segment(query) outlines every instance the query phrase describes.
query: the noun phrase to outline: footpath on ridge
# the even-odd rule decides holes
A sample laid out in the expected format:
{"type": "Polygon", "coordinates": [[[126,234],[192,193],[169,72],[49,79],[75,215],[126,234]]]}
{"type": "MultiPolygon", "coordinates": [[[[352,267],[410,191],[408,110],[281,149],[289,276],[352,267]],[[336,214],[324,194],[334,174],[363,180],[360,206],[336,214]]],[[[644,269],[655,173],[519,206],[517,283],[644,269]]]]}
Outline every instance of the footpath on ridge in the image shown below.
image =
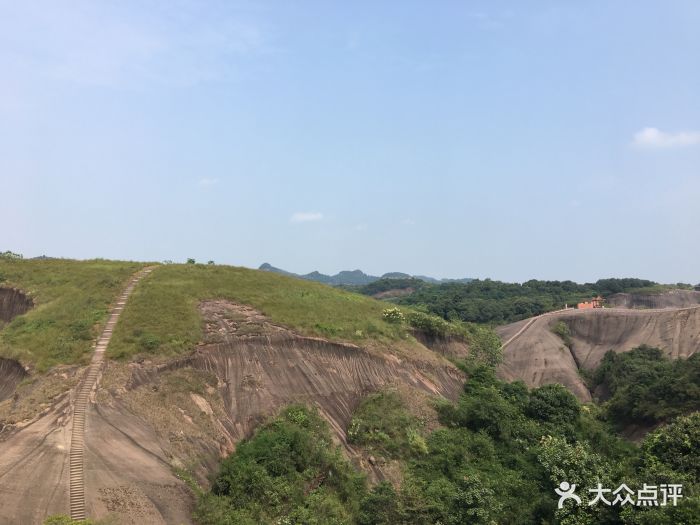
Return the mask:
{"type": "Polygon", "coordinates": [[[111,310],[103,332],[97,340],[91,362],[78,386],[75,398],[73,402],[73,423],[71,435],[70,456],[70,513],[72,520],[86,520],[85,485],[84,473],[85,431],[87,407],[90,393],[97,384],[99,373],[104,360],[104,355],[112,336],[113,330],[122,312],[131,293],[139,281],[150,273],[156,267],[147,267],[132,276],[111,310]]]}

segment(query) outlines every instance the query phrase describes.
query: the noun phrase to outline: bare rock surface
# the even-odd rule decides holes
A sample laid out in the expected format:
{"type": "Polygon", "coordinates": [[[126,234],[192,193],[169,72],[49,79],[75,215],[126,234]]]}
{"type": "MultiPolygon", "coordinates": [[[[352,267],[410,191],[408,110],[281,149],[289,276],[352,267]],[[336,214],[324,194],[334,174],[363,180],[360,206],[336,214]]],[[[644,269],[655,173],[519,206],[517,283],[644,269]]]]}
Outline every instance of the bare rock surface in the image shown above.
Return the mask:
{"type": "Polygon", "coordinates": [[[687,357],[700,349],[700,307],[637,310],[627,309],[568,310],[510,324],[496,329],[504,342],[521,333],[504,348],[504,361],[499,369],[500,376],[507,380],[521,379],[529,386],[534,387],[550,383],[560,383],[567,387],[582,401],[591,401],[591,396],[578,370],[592,370],[596,368],[607,351],[624,352],[644,344],[661,348],[670,358],[687,357]],[[552,327],[559,322],[565,323],[571,334],[570,349],[561,338],[552,332],[552,327]]]}
{"type": "Polygon", "coordinates": [[[700,291],[688,290],[673,290],[668,292],[656,294],[639,294],[621,293],[610,296],[605,302],[612,307],[617,307],[635,309],[651,309],[674,308],[681,308],[695,306],[700,304],[700,291]]]}

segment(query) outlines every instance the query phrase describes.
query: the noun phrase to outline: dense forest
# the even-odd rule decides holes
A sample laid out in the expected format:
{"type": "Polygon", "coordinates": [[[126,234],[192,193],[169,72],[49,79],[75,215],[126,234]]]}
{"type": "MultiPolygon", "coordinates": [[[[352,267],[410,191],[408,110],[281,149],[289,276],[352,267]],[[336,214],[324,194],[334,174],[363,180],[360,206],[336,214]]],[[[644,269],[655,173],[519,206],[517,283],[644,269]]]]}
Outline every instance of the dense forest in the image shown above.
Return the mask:
{"type": "Polygon", "coordinates": [[[545,281],[531,280],[521,284],[487,280],[474,280],[467,283],[446,283],[440,284],[418,283],[413,280],[381,280],[356,289],[361,293],[371,295],[394,288],[414,288],[414,293],[394,300],[399,304],[423,307],[432,313],[447,319],[479,323],[503,323],[512,322],[562,308],[567,304],[572,305],[599,295],[605,297],[615,293],[645,290],[659,285],[652,281],[630,278],[623,279],[603,279],[593,283],[580,284],[570,281],[545,281]]]}
{"type": "MultiPolygon", "coordinates": [[[[469,378],[458,403],[434,402],[437,424],[430,428],[394,390],[369,395],[356,410],[347,432],[350,444],[375,458],[378,464],[393,461],[401,464],[402,479],[370,485],[333,443],[327,424],[314,410],[296,404],[262,427],[223,462],[209,492],[201,492],[195,518],[203,525],[242,524],[356,524],[360,525],[498,523],[590,525],[596,524],[647,525],[700,524],[700,418],[697,387],[698,359],[667,362],[655,350],[644,347],[622,356],[608,355],[594,381],[608,389],[609,399],[600,405],[582,405],[564,387],[552,384],[529,390],[522,382],[506,383],[497,380],[493,367],[479,362],[464,366],[469,378]],[[651,401],[667,382],[681,382],[672,393],[657,400],[652,417],[667,423],[646,436],[638,448],[617,435],[609,422],[617,419],[619,397],[632,404],[651,401]],[[650,506],[592,504],[590,489],[599,486],[615,491],[624,483],[636,496],[645,484],[659,488],[671,484],[682,484],[682,496],[673,504],[650,506]],[[576,485],[581,505],[570,502],[558,510],[555,490],[563,480],[576,485]],[[646,376],[641,371],[647,364],[655,370],[646,376]],[[677,399],[679,391],[688,394],[677,399]]],[[[649,422],[649,413],[632,410],[626,422],[649,422]]]]}

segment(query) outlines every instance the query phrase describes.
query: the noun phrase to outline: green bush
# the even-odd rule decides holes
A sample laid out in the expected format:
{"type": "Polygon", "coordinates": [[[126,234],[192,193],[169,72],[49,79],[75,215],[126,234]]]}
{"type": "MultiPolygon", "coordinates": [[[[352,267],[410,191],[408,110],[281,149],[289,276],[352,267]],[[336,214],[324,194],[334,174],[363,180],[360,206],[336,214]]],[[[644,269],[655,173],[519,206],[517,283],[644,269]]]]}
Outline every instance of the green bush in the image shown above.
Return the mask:
{"type": "Polygon", "coordinates": [[[571,349],[573,343],[571,339],[571,332],[569,326],[563,321],[558,321],[551,329],[553,333],[561,338],[566,346],[571,349]]]}
{"type": "Polygon", "coordinates": [[[444,337],[453,332],[449,323],[440,317],[418,311],[411,311],[406,316],[406,320],[410,326],[430,336],[444,337]]]}
{"type": "Polygon", "coordinates": [[[160,339],[156,336],[152,334],[144,334],[140,336],[140,345],[141,349],[147,352],[153,352],[159,348],[161,344],[160,339]]]}
{"type": "Polygon", "coordinates": [[[398,496],[392,485],[387,482],[380,482],[361,502],[360,509],[357,521],[358,525],[393,525],[401,522],[398,496]]]}
{"type": "Polygon", "coordinates": [[[548,384],[532,390],[530,394],[529,402],[526,409],[526,414],[530,417],[538,421],[553,423],[560,426],[567,425],[573,425],[577,423],[580,413],[580,406],[577,399],[570,391],[560,384],[548,384]]]}
{"type": "Polygon", "coordinates": [[[394,307],[392,308],[387,308],[382,311],[382,318],[387,322],[393,324],[399,324],[403,322],[405,318],[404,315],[399,308],[394,307]]]}
{"type": "Polygon", "coordinates": [[[419,431],[422,426],[421,422],[409,413],[398,394],[392,390],[369,395],[360,404],[354,413],[347,432],[349,442],[363,447],[373,453],[392,458],[405,458],[426,452],[424,441],[419,431]]]}
{"type": "Polygon", "coordinates": [[[367,492],[364,477],[356,473],[331,440],[327,425],[315,411],[302,406],[290,406],[277,418],[258,429],[252,438],[239,444],[236,452],[224,460],[210,492],[200,497],[195,514],[198,523],[205,525],[219,525],[223,523],[281,523],[338,524],[351,522],[359,511],[360,502],[367,492]]]}

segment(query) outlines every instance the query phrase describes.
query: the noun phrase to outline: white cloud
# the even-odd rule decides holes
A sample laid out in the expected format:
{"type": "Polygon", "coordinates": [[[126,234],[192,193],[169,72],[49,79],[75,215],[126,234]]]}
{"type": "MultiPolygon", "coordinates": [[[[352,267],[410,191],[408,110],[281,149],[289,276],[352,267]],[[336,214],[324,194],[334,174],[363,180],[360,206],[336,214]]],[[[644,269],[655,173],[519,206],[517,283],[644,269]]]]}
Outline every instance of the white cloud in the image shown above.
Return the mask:
{"type": "Polygon", "coordinates": [[[673,148],[691,146],[700,144],[700,132],[692,131],[683,131],[675,133],[667,133],[653,127],[646,127],[639,131],[634,135],[633,144],[638,147],[643,148],[661,149],[664,148],[673,148]]]}
{"type": "Polygon", "coordinates": [[[295,223],[311,222],[315,221],[319,221],[323,219],[323,214],[319,212],[294,212],[290,218],[290,222],[295,223]]]}
{"type": "Polygon", "coordinates": [[[409,218],[405,218],[400,222],[404,225],[410,226],[415,225],[415,221],[413,219],[409,218]]]}
{"type": "Polygon", "coordinates": [[[201,178],[198,182],[200,186],[205,187],[209,187],[215,185],[219,182],[219,180],[215,178],[201,178]]]}

